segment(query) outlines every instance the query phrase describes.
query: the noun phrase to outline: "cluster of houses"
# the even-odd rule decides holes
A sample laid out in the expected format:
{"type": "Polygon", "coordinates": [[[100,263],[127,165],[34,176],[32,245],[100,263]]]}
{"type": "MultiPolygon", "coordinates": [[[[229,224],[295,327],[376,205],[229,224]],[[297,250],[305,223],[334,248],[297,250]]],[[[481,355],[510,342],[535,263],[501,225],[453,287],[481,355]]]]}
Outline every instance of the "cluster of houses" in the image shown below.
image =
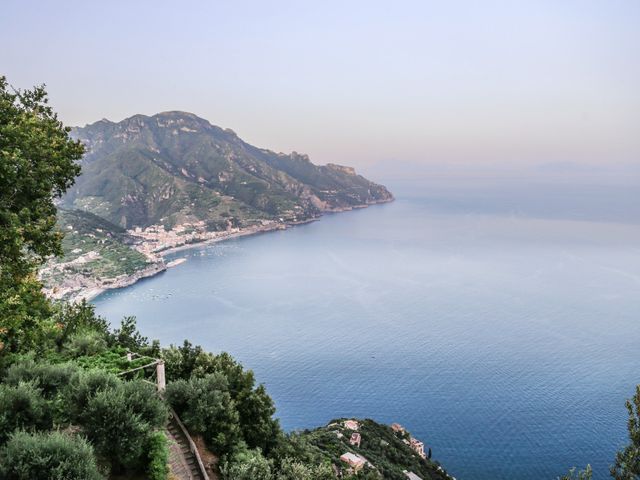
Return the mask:
{"type": "MultiPolygon", "coordinates": [[[[352,471],[356,472],[360,470],[366,465],[371,465],[369,461],[361,455],[350,452],[346,452],[340,456],[340,460],[348,464],[352,471]]],[[[344,428],[353,431],[349,440],[350,445],[359,448],[362,440],[361,434],[358,432],[360,423],[356,420],[345,420],[343,423],[344,428]]],[[[424,443],[413,437],[409,437],[409,439],[404,438],[403,441],[422,458],[426,458],[424,447],[424,443]]],[[[391,425],[392,430],[397,433],[405,434],[406,430],[398,422],[391,425]]],[[[410,480],[422,480],[419,476],[412,472],[404,471],[405,476],[410,480]]],[[[335,431],[339,439],[345,437],[341,432],[335,431]]]]}
{"type": "MultiPolygon", "coordinates": [[[[424,450],[424,443],[421,441],[411,436],[408,440],[406,438],[402,440],[408,445],[422,458],[426,458],[426,454],[424,450]]],[[[391,427],[394,432],[403,434],[406,432],[403,426],[397,423],[392,423],[391,427]]]]}
{"type": "MultiPolygon", "coordinates": [[[[353,471],[356,472],[363,468],[367,464],[371,465],[366,458],[360,455],[351,452],[347,452],[340,456],[340,460],[348,464],[353,471]]],[[[344,429],[345,428],[353,431],[349,441],[350,445],[360,447],[361,441],[361,434],[358,432],[359,428],[359,422],[355,420],[347,420],[343,422],[344,429]]],[[[337,432],[340,439],[343,435],[339,432],[337,432]]]]}

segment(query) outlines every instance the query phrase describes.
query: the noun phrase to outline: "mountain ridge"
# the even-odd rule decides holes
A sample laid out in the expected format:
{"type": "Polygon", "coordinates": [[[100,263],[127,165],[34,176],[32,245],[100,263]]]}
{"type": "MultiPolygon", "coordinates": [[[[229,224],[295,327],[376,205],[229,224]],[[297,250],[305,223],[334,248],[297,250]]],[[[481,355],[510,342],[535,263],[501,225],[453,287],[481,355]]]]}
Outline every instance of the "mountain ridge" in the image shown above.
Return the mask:
{"type": "Polygon", "coordinates": [[[125,228],[142,227],[160,223],[170,228],[185,220],[199,220],[209,222],[208,228],[215,230],[227,228],[223,219],[230,219],[231,223],[244,226],[261,219],[278,219],[295,222],[315,218],[328,211],[337,211],[393,200],[393,195],[385,188],[358,175],[353,168],[334,164],[319,166],[312,163],[307,155],[296,153],[285,154],[254,146],[244,141],[234,131],[216,126],[192,113],[177,111],[169,111],[150,116],[138,114],[116,123],[105,119],[72,130],[72,136],[85,144],[86,152],[82,161],[83,173],[61,202],[65,207],[87,210],[125,228]]]}

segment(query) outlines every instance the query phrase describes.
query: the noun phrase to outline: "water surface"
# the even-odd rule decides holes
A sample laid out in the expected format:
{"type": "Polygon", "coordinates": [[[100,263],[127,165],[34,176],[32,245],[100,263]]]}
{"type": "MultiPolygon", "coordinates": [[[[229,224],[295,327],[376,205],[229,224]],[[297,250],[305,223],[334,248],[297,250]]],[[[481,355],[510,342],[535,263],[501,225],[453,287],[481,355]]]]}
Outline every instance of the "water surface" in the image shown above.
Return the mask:
{"type": "Polygon", "coordinates": [[[314,427],[340,416],[370,417],[382,422],[400,422],[431,447],[435,456],[459,480],[553,479],[574,465],[593,464],[596,479],[606,478],[615,450],[626,442],[625,400],[640,381],[640,246],[640,214],[636,187],[532,185],[446,184],[437,182],[395,185],[396,202],[347,213],[325,216],[321,221],[286,230],[178,252],[189,261],[161,275],[128,288],[104,294],[95,301],[98,311],[114,323],[123,315],[137,315],[142,333],[165,343],[180,343],[185,337],[213,351],[227,350],[256,372],[276,402],[281,423],[287,429],[314,427]]]}

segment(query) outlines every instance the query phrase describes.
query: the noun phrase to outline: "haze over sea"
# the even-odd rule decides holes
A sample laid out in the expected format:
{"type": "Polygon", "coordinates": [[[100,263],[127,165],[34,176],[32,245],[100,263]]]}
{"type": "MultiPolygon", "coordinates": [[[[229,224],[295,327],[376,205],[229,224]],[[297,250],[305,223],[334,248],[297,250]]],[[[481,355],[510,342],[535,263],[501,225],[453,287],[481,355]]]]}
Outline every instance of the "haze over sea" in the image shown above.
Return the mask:
{"type": "Polygon", "coordinates": [[[136,315],[142,333],[165,343],[180,343],[186,338],[213,351],[228,351],[253,370],[275,400],[282,425],[286,430],[319,426],[341,416],[369,417],[384,422],[400,422],[433,449],[433,456],[461,480],[553,479],[572,466],[593,465],[596,480],[606,478],[616,450],[627,441],[625,401],[640,381],[640,205],[637,181],[605,182],[601,177],[577,183],[533,181],[529,179],[431,178],[387,184],[398,198],[394,203],[324,217],[318,222],[282,231],[181,251],[168,258],[186,257],[189,261],[160,275],[122,290],[107,292],[95,300],[98,312],[115,323],[124,315],[136,315]]]}

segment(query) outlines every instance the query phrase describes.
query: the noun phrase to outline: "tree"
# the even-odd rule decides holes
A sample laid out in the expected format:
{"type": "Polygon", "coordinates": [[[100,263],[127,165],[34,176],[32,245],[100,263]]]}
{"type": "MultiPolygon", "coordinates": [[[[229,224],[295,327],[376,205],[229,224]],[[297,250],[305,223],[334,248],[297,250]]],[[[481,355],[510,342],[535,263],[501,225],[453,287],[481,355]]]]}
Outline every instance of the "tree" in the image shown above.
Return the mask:
{"type": "Polygon", "coordinates": [[[180,380],[167,384],[166,399],[177,412],[190,431],[202,434],[208,446],[220,455],[230,452],[237,446],[241,438],[241,434],[239,426],[239,418],[235,403],[232,399],[228,389],[228,382],[222,373],[208,374],[202,378],[192,378],[188,380],[180,380]]]}
{"type": "Polygon", "coordinates": [[[226,379],[229,393],[236,407],[239,417],[239,424],[243,439],[249,448],[260,448],[265,455],[276,445],[280,429],[279,422],[273,418],[275,407],[264,386],[255,387],[255,378],[252,370],[246,370],[230,355],[224,352],[216,355],[203,351],[199,346],[194,347],[186,340],[182,347],[165,349],[163,354],[169,378],[201,378],[214,373],[222,374],[226,379]]]}
{"type": "Polygon", "coordinates": [[[47,256],[61,254],[61,234],[54,231],[56,219],[56,208],[53,202],[54,198],[59,197],[72,185],[81,168],[74,162],[80,159],[84,151],[82,144],[69,138],[69,128],[64,127],[48,104],[47,95],[43,85],[32,90],[12,91],[5,77],[0,77],[0,272],[3,279],[8,276],[20,279],[32,272],[34,265],[42,263],[47,256]]]}
{"type": "Polygon", "coordinates": [[[276,480],[335,480],[335,475],[331,465],[327,463],[316,465],[310,465],[289,459],[285,459],[282,463],[280,469],[275,477],[276,480]]]}
{"type": "Polygon", "coordinates": [[[168,443],[167,438],[163,432],[157,431],[150,435],[148,439],[147,454],[147,472],[149,480],[166,480],[169,472],[168,463],[168,459],[169,453],[167,443],[168,443]]]}
{"type": "Polygon", "coordinates": [[[52,426],[52,412],[49,405],[39,390],[29,383],[21,383],[15,386],[0,385],[0,444],[6,441],[11,433],[19,429],[32,431],[50,429],[52,426]]]}
{"type": "Polygon", "coordinates": [[[137,325],[136,318],[132,316],[127,316],[122,319],[120,328],[113,331],[113,335],[117,344],[131,350],[135,350],[136,351],[148,345],[148,339],[142,336],[137,329],[137,325]]]}
{"type": "Polygon", "coordinates": [[[4,448],[0,449],[0,480],[99,480],[104,478],[98,471],[92,447],[82,438],[69,436],[58,432],[31,434],[24,432],[18,432],[12,436],[4,448]]]}
{"type": "Polygon", "coordinates": [[[52,398],[68,384],[72,376],[79,368],[71,363],[57,364],[52,364],[45,362],[34,362],[31,358],[14,364],[8,369],[5,381],[8,385],[16,386],[24,382],[28,382],[37,387],[45,398],[52,398]]]}
{"type": "Polygon", "coordinates": [[[50,315],[50,307],[40,290],[40,285],[35,276],[35,270],[48,256],[61,254],[61,233],[55,230],[56,214],[54,199],[61,196],[73,183],[80,170],[76,162],[81,158],[84,150],[81,144],[70,139],[68,128],[63,126],[49,105],[44,86],[36,87],[32,90],[16,91],[11,89],[5,77],[0,77],[0,323],[0,352],[26,349],[39,344],[38,340],[47,337],[41,333],[39,322],[50,315]]]}
{"type": "Polygon", "coordinates": [[[69,420],[73,422],[83,423],[84,413],[91,398],[97,393],[103,391],[116,389],[120,385],[121,381],[118,377],[113,374],[100,370],[95,369],[87,371],[81,370],[77,371],[71,378],[68,384],[62,391],[62,395],[64,410],[69,420]]]}
{"type": "Polygon", "coordinates": [[[140,381],[120,382],[116,387],[99,390],[88,400],[86,409],[81,414],[81,424],[89,439],[101,455],[110,460],[114,471],[119,472],[124,469],[141,470],[145,465],[149,442],[154,430],[165,426],[167,415],[166,407],[157,395],[153,386],[140,381]]]}
{"type": "Polygon", "coordinates": [[[260,450],[256,449],[257,450],[241,451],[235,454],[230,461],[225,462],[221,468],[221,472],[225,480],[272,480],[273,478],[271,463],[261,454],[260,450]]]}
{"type": "Polygon", "coordinates": [[[623,450],[617,453],[614,466],[611,469],[611,476],[617,480],[635,480],[640,478],[640,386],[637,386],[634,397],[626,402],[626,406],[629,414],[628,425],[628,430],[630,442],[623,450]]]}
{"type": "Polygon", "coordinates": [[[276,410],[272,400],[267,393],[263,385],[259,385],[255,390],[244,391],[239,394],[236,402],[240,420],[240,427],[245,441],[250,448],[259,448],[267,455],[275,446],[277,442],[280,429],[279,422],[273,416],[276,410]]]}

